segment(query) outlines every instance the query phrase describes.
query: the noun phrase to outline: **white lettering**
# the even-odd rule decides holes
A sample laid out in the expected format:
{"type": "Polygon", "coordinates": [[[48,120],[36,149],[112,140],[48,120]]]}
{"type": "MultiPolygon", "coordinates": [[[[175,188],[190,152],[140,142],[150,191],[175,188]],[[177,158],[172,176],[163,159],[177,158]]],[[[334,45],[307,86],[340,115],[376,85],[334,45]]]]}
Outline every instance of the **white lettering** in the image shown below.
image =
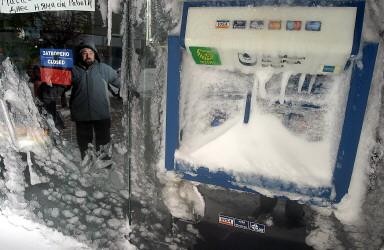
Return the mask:
{"type": "Polygon", "coordinates": [[[70,56],[70,53],[67,51],[47,51],[43,50],[43,56],[53,56],[68,57],[70,56]]]}
{"type": "Polygon", "coordinates": [[[46,62],[48,62],[48,64],[55,65],[65,65],[65,61],[63,60],[54,60],[50,59],[46,62]]]}

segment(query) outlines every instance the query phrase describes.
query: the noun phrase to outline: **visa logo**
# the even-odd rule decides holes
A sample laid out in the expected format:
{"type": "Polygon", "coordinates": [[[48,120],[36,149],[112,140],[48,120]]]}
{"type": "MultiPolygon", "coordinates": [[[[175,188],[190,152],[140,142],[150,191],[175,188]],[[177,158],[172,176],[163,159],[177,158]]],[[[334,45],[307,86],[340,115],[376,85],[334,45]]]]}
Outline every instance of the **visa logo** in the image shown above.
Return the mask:
{"type": "Polygon", "coordinates": [[[224,216],[219,216],[219,224],[225,224],[223,225],[233,226],[234,224],[234,219],[230,217],[224,216]]]}
{"type": "Polygon", "coordinates": [[[216,23],[216,28],[222,29],[226,29],[230,28],[230,21],[228,20],[217,20],[216,23]]]}

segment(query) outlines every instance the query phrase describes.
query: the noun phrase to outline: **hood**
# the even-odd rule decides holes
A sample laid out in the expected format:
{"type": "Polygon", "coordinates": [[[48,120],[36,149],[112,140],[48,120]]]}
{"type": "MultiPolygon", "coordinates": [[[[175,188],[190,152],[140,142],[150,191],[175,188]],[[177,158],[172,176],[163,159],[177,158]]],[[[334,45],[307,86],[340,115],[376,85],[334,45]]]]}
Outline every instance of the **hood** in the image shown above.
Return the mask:
{"type": "Polygon", "coordinates": [[[100,57],[99,59],[98,51],[93,41],[88,41],[84,42],[84,41],[82,42],[78,45],[77,50],[76,49],[78,56],[80,52],[83,48],[88,48],[93,50],[95,54],[95,58],[99,63],[100,61],[100,57]]]}

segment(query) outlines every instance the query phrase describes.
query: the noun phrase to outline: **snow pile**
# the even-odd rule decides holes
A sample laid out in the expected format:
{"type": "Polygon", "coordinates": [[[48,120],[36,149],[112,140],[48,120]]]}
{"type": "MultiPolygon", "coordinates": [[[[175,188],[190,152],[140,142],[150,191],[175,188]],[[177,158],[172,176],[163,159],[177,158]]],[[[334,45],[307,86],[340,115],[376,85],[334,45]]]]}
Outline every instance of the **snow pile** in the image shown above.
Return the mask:
{"type": "MultiPolygon", "coordinates": [[[[11,143],[10,146],[25,151],[32,151],[38,153],[43,153],[49,147],[50,141],[47,135],[45,126],[34,103],[33,98],[26,79],[21,79],[9,58],[8,58],[2,62],[2,68],[3,70],[0,81],[0,86],[1,116],[0,121],[1,131],[0,138],[11,139],[11,143]]],[[[3,139],[2,143],[6,143],[3,139]]]]}
{"type": "Polygon", "coordinates": [[[48,148],[51,143],[50,139],[46,134],[46,127],[33,101],[31,92],[25,79],[20,78],[10,59],[8,58],[2,62],[1,69],[2,69],[0,81],[0,100],[1,104],[0,113],[0,159],[4,165],[0,170],[4,178],[0,178],[0,193],[7,197],[4,203],[22,210],[27,206],[23,196],[26,183],[24,172],[28,165],[27,157],[30,151],[44,155],[48,153],[48,148]],[[28,153],[17,153],[19,151],[28,153]]]}
{"type": "Polygon", "coordinates": [[[199,218],[204,217],[204,200],[203,198],[195,186],[191,183],[186,181],[182,181],[174,176],[175,177],[168,176],[165,186],[162,191],[164,201],[171,213],[174,217],[184,219],[184,220],[195,221],[199,218]]]}
{"type": "Polygon", "coordinates": [[[59,250],[84,249],[91,249],[84,244],[79,242],[72,238],[64,235],[43,225],[37,223],[15,214],[11,210],[7,209],[0,212],[0,240],[2,249],[35,250],[47,250],[54,249],[59,250]]]}
{"type": "Polygon", "coordinates": [[[317,187],[330,186],[344,113],[343,107],[348,93],[349,83],[349,71],[341,76],[315,77],[292,75],[289,71],[282,74],[275,74],[270,70],[256,72],[254,77],[236,72],[228,72],[194,64],[190,57],[184,55],[183,62],[181,93],[181,129],[182,133],[180,147],[176,154],[176,159],[190,164],[197,167],[202,166],[208,166],[211,171],[223,170],[236,174],[253,174],[295,183],[299,185],[317,187]],[[250,117],[249,122],[244,123],[246,97],[252,92],[250,117]]]}
{"type": "Polygon", "coordinates": [[[332,217],[331,210],[327,209],[317,209],[318,214],[315,216],[314,221],[316,228],[310,232],[306,239],[306,243],[311,246],[315,249],[323,250],[328,249],[344,249],[343,244],[338,238],[338,233],[334,222],[332,217]]]}

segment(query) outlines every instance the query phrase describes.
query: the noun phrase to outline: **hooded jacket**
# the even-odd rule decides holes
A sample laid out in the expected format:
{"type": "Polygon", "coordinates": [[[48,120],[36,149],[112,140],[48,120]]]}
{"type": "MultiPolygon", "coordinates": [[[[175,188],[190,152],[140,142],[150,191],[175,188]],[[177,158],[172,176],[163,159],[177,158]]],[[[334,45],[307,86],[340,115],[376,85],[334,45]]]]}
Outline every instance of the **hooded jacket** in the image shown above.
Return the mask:
{"type": "Polygon", "coordinates": [[[108,92],[108,85],[110,84],[117,88],[120,88],[120,80],[116,71],[108,65],[100,62],[97,53],[96,47],[92,44],[84,44],[80,46],[78,51],[83,48],[91,48],[95,53],[95,62],[91,65],[88,68],[79,62],[72,68],[72,89],[70,102],[71,118],[74,121],[90,121],[106,119],[110,119],[110,106],[108,92]]]}

